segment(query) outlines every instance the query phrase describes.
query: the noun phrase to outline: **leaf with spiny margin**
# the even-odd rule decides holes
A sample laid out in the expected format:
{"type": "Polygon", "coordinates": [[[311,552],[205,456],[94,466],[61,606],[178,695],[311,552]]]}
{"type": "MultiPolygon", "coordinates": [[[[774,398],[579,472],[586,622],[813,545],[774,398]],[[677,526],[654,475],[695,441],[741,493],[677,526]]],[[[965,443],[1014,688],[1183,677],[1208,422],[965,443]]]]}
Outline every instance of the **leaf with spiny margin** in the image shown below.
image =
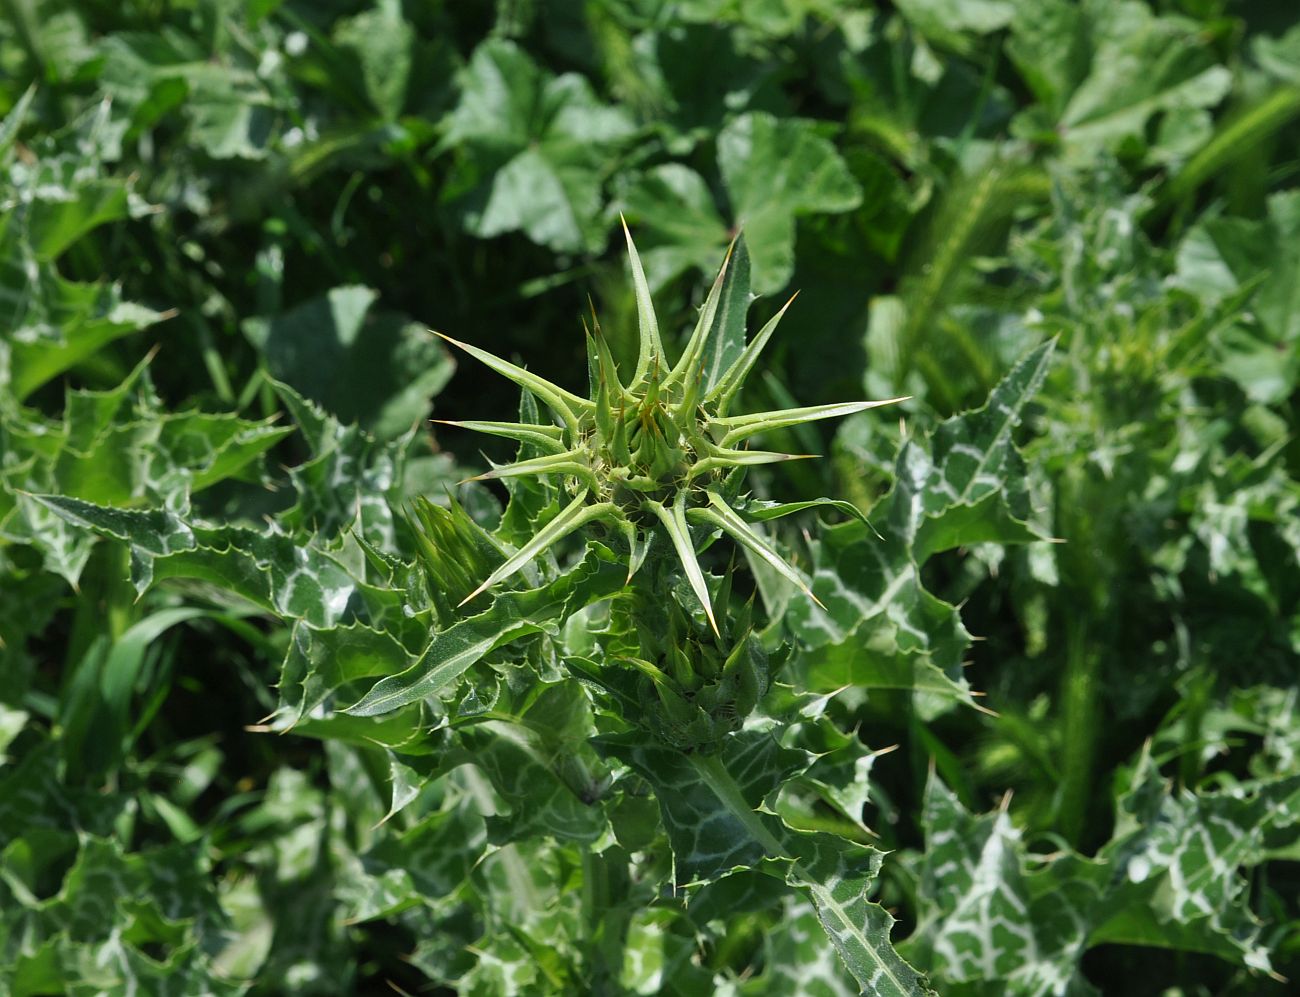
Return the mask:
{"type": "Polygon", "coordinates": [[[820,806],[830,807],[848,821],[856,834],[864,825],[864,808],[871,798],[870,775],[876,759],[885,752],[871,750],[857,733],[841,730],[824,711],[833,696],[823,695],[815,697],[801,697],[799,715],[791,716],[781,736],[782,743],[788,747],[807,752],[814,760],[805,771],[782,787],[777,809],[789,825],[796,827],[817,827],[823,821],[817,810],[820,806]]]}
{"type": "MultiPolygon", "coordinates": [[[[165,315],[122,299],[118,286],[107,282],[85,283],[66,280],[58,272],[54,261],[87,233],[104,224],[126,218],[130,215],[130,183],[107,175],[96,147],[104,114],[95,113],[89,135],[76,134],[76,129],[38,139],[31,160],[9,167],[0,181],[0,200],[14,208],[0,216],[0,381],[20,402],[45,383],[89,357],[110,342],[162,320],[165,315]]],[[[2,128],[6,159],[31,98],[29,93],[6,119],[2,128]]]]}
{"type": "Polygon", "coordinates": [[[1300,777],[1260,780],[1226,792],[1171,791],[1144,748],[1134,768],[1130,784],[1120,792],[1114,835],[1093,860],[1067,851],[1043,856],[1030,851],[1004,811],[970,815],[933,773],[926,790],[922,817],[927,842],[919,866],[919,927],[903,948],[911,957],[930,966],[941,981],[1000,983],[1008,994],[1038,997],[1064,992],[1096,993],[1081,974],[1079,962],[1091,946],[1125,944],[1211,953],[1261,972],[1270,966],[1259,923],[1245,900],[1251,880],[1241,871],[1266,860],[1268,835],[1277,829],[1293,835],[1300,818],[1300,777]]]}
{"type": "Polygon", "coordinates": [[[691,757],[638,733],[600,736],[592,743],[600,753],[619,759],[651,783],[673,851],[677,885],[681,886],[715,880],[738,869],[748,869],[771,857],[780,857],[781,848],[773,849],[772,842],[779,841],[782,833],[778,818],[757,810],[787,777],[801,771],[809,762],[805,753],[783,749],[768,732],[742,731],[721,742],[719,761],[728,771],[742,798],[733,808],[703,777],[691,757]]]}
{"type": "Polygon", "coordinates": [[[67,391],[62,422],[54,422],[26,409],[8,409],[0,414],[0,445],[14,461],[0,473],[0,534],[15,542],[35,545],[49,567],[75,585],[90,549],[90,538],[21,493],[56,493],[111,506],[185,508],[191,494],[229,478],[247,475],[257,468],[260,456],[292,430],[272,425],[273,420],[250,421],[237,416],[196,411],[165,412],[150,383],[145,360],[118,385],[105,391],[67,391]]]}
{"type": "Polygon", "coordinates": [[[884,855],[877,851],[825,834],[791,836],[797,857],[787,881],[804,891],[812,902],[819,921],[851,974],[868,997],[936,997],[925,976],[906,962],[890,942],[895,919],[882,907],[866,898],[884,855]]]}
{"type": "Polygon", "coordinates": [[[811,691],[826,692],[846,682],[888,688],[911,688],[968,700],[968,687],[961,674],[961,660],[970,639],[955,608],[924,590],[919,569],[931,555],[954,546],[990,540],[1012,543],[1041,539],[1041,534],[1026,522],[1031,513],[1022,461],[1011,434],[1046,373],[1054,343],[1048,342],[1029,352],[996,387],[983,408],[946,420],[927,443],[908,440],[897,455],[895,486],[877,508],[883,539],[856,521],[827,527],[812,545],[814,567],[813,588],[827,611],[801,603],[791,604],[787,617],[802,645],[796,664],[811,691]]]}
{"type": "MultiPolygon", "coordinates": [[[[294,624],[278,684],[279,702],[271,725],[278,730],[292,729],[308,718],[323,716],[332,721],[326,711],[340,699],[349,701],[362,693],[367,679],[401,673],[415,660],[415,656],[393,635],[358,622],[321,629],[300,620],[294,624]]],[[[391,726],[386,736],[374,738],[393,747],[420,736],[422,729],[417,713],[391,718],[406,730],[406,739],[393,743],[391,726]]],[[[374,724],[352,724],[362,730],[374,724]]]]}
{"type": "Polygon", "coordinates": [[[607,548],[591,543],[583,560],[576,567],[538,588],[499,594],[488,609],[435,634],[418,659],[403,671],[378,681],[359,702],[343,711],[354,716],[377,716],[437,694],[496,648],[519,638],[555,628],[567,616],[620,590],[626,582],[626,569],[607,548]]]}
{"type": "Polygon", "coordinates": [[[365,583],[328,552],[315,547],[304,547],[287,535],[234,527],[210,527],[163,510],[132,510],[104,507],[62,495],[33,496],[34,500],[75,525],[130,545],[132,557],[132,582],[141,593],[167,578],[202,580],[289,620],[302,619],[318,627],[330,627],[358,615],[379,616],[396,625],[407,602],[406,594],[365,583]]]}
{"type": "Polygon", "coordinates": [[[1022,543],[1045,538],[1042,533],[1027,522],[1032,514],[1025,482],[1025,466],[1012,438],[1024,409],[1038,391],[1050,364],[1055,341],[1046,342],[1028,353],[996,386],[983,407],[945,420],[931,437],[927,448],[909,439],[896,459],[896,483],[880,509],[890,526],[886,531],[909,545],[918,564],[933,554],[959,546],[982,542],[1022,543]]]}
{"type": "MultiPolygon", "coordinates": [[[[229,925],[213,890],[203,846],[171,845],[127,853],[116,839],[88,832],[70,840],[71,854],[49,847],[50,832],[34,824],[11,843],[4,865],[9,888],[0,916],[0,925],[14,938],[19,931],[25,942],[0,957],[0,971],[16,993],[92,993],[127,992],[232,995],[244,992],[241,985],[222,978],[213,963],[229,925]],[[71,858],[70,868],[57,870],[61,881],[57,894],[38,900],[21,880],[28,874],[50,875],[56,870],[40,868],[48,859],[71,858]]],[[[75,816],[75,811],[63,811],[63,821],[75,816]]]]}
{"type": "Polygon", "coordinates": [[[925,997],[924,978],[902,960],[890,943],[891,916],[865,896],[880,866],[881,853],[828,834],[803,834],[790,829],[764,806],[780,786],[805,769],[811,759],[806,753],[781,747],[769,733],[750,729],[726,738],[717,755],[685,755],[636,734],[602,736],[593,741],[597,749],[626,763],[653,786],[673,851],[677,885],[711,882],[739,869],[760,867],[802,891],[813,901],[821,924],[864,993],[892,997],[925,997]]]}
{"type": "Polygon", "coordinates": [[[760,974],[744,982],[740,992],[753,997],[856,997],[862,992],[830,945],[826,944],[815,907],[805,898],[797,895],[788,899],[780,916],[763,934],[763,968],[760,974]]]}
{"type": "Polygon", "coordinates": [[[590,702],[579,683],[571,680],[534,686],[520,710],[505,712],[499,706],[479,721],[459,725],[454,733],[460,749],[448,764],[462,760],[473,764],[488,777],[497,793],[510,806],[510,814],[487,818],[489,841],[497,846],[541,835],[587,844],[593,843],[608,827],[604,812],[597,803],[607,783],[604,766],[588,742],[593,730],[590,702]]]}
{"type": "Polygon", "coordinates": [[[0,221],[0,336],[0,382],[20,401],[54,378],[81,363],[112,342],[165,320],[165,314],[123,299],[117,285],[74,282],[61,277],[53,265],[4,247],[4,223],[0,221]]]}
{"type": "Polygon", "coordinates": [[[298,499],[293,507],[280,516],[280,524],[292,533],[332,538],[346,530],[355,530],[370,544],[382,549],[396,549],[395,517],[393,511],[402,502],[407,453],[415,432],[414,428],[397,440],[379,441],[356,425],[346,425],[287,384],[271,380],[272,387],[308,443],[312,457],[288,471],[298,499]]]}
{"type": "Polygon", "coordinates": [[[785,618],[798,638],[797,654],[791,665],[808,691],[825,694],[848,684],[871,688],[915,689],[969,702],[969,689],[961,673],[962,656],[971,641],[955,607],[929,593],[922,585],[919,568],[911,558],[905,544],[887,531],[883,540],[859,520],[827,526],[812,543],[813,589],[826,609],[801,600],[790,603],[785,618]]]}

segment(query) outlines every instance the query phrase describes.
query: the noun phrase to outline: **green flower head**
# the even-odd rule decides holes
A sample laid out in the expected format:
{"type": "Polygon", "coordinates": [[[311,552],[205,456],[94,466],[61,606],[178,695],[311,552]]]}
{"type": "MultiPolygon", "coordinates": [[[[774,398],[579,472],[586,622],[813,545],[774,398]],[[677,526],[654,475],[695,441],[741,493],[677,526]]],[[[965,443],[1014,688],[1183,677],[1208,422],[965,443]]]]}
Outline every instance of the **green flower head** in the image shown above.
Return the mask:
{"type": "Polygon", "coordinates": [[[638,309],[639,341],[637,364],[629,383],[623,384],[599,327],[587,330],[590,397],[582,398],[529,371],[474,346],[441,336],[530,392],[552,412],[553,423],[451,422],[447,424],[527,442],[544,454],[494,468],[478,479],[558,475],[572,496],[572,501],[534,536],[489,574],[461,605],[516,572],[562,538],[592,521],[604,520],[625,537],[629,548],[629,581],[643,561],[649,537],[658,530],[669,539],[715,633],[719,629],[689,529],[692,525],[725,532],[815,600],[803,579],[734,507],[742,475],[748,466],[812,457],[747,448],[746,440],[762,432],[853,413],[902,400],[864,401],[736,415],[729,414],[732,404],[790,303],[785,306],[749,341],[731,366],[706,384],[706,354],[735,245],[729,250],[681,356],[669,364],[645,274],[632,238],[624,224],[638,309]]]}

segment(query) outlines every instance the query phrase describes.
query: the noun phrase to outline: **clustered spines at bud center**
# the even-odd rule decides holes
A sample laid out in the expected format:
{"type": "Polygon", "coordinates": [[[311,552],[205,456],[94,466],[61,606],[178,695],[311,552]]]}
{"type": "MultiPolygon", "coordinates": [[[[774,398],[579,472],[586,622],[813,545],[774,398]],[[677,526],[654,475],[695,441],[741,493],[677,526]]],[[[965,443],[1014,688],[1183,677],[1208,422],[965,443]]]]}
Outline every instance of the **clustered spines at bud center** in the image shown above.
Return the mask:
{"type": "Polygon", "coordinates": [[[706,349],[716,318],[734,246],[730,248],[679,360],[669,367],[644,270],[629,231],[624,224],[637,304],[639,333],[637,365],[629,384],[624,385],[598,323],[587,329],[589,398],[582,398],[525,369],[471,345],[441,336],[530,392],[552,412],[556,423],[453,422],[448,424],[530,443],[541,454],[492,468],[478,479],[536,476],[560,477],[573,500],[532,538],[494,570],[461,604],[510,576],[563,537],[589,523],[603,520],[628,540],[630,580],[644,555],[647,531],[666,533],[716,635],[718,626],[691,535],[691,525],[723,531],[812,597],[806,582],[734,507],[745,467],[813,456],[748,449],[744,444],[757,433],[851,413],[901,400],[857,402],[729,416],[730,406],[790,303],[783,307],[742,350],[738,358],[709,385],[706,381],[706,349]]]}

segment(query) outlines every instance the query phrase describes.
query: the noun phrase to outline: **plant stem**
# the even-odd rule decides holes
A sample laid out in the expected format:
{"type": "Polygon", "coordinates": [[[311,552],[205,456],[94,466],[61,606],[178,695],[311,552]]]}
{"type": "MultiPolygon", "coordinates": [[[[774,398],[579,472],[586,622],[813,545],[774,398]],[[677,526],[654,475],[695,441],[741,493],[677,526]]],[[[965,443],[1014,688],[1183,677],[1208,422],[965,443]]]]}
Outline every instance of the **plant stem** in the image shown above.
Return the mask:
{"type": "Polygon", "coordinates": [[[1098,722],[1098,672],[1101,658],[1090,639],[1090,629],[1086,617],[1072,616],[1067,624],[1066,666],[1062,691],[1063,733],[1064,737],[1058,818],[1061,833],[1073,844],[1078,844],[1085,822],[1092,788],[1094,759],[1098,722]]]}

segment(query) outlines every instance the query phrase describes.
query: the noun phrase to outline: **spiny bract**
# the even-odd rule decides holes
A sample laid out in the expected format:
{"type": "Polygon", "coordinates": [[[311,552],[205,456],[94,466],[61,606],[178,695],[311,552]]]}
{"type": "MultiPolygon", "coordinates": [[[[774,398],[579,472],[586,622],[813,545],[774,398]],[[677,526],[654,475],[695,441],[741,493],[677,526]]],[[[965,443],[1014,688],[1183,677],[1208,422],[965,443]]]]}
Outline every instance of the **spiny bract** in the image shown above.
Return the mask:
{"type": "Polygon", "coordinates": [[[514,439],[545,451],[544,455],[493,468],[479,479],[555,475],[565,479],[573,501],[493,571],[461,604],[516,572],[564,536],[597,519],[609,522],[626,538],[629,548],[629,581],[643,561],[650,531],[659,527],[668,536],[713,629],[718,632],[706,582],[690,536],[691,524],[726,532],[815,600],[803,579],[733,507],[745,467],[812,456],[747,449],[740,444],[760,432],[853,413],[903,400],[861,401],[729,416],[729,408],[790,303],[786,304],[745,347],[733,364],[710,385],[705,384],[707,349],[735,245],[730,248],[677,364],[669,367],[643,267],[629,231],[624,224],[638,310],[639,342],[637,364],[629,385],[623,385],[599,327],[587,330],[590,398],[582,398],[529,371],[470,344],[439,335],[536,396],[555,415],[554,424],[452,421],[447,424],[514,439]]]}

